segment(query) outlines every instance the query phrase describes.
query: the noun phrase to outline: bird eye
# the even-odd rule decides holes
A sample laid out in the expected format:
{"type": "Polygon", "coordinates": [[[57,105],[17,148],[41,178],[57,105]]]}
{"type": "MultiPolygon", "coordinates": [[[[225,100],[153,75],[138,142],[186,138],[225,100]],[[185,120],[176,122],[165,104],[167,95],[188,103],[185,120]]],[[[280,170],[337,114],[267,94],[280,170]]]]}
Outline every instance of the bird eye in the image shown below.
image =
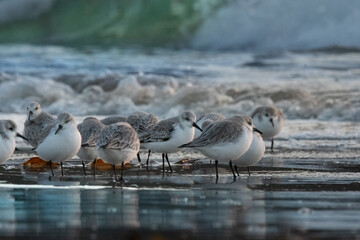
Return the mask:
{"type": "Polygon", "coordinates": [[[184,119],[187,121],[191,120],[187,117],[184,119]]]}
{"type": "Polygon", "coordinates": [[[267,113],[264,115],[267,117],[269,117],[269,114],[267,113]]]}
{"type": "Polygon", "coordinates": [[[36,107],[35,110],[38,110],[38,107],[36,107]]]}
{"type": "Polygon", "coordinates": [[[250,125],[252,125],[252,122],[250,121],[246,122],[250,125]]]}
{"type": "Polygon", "coordinates": [[[12,127],[10,127],[9,130],[12,131],[15,129],[12,127]]]}

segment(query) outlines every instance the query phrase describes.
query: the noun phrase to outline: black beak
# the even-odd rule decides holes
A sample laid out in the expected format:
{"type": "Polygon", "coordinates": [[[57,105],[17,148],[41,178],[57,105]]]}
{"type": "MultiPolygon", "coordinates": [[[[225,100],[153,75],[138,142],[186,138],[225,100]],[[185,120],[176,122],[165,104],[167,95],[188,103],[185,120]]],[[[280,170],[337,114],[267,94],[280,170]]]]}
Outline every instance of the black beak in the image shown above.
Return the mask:
{"type": "Polygon", "coordinates": [[[260,133],[258,134],[263,134],[263,132],[262,132],[256,128],[254,126],[253,131],[260,133]]]}
{"type": "Polygon", "coordinates": [[[64,127],[61,125],[60,124],[55,132],[55,135],[64,127]]]}
{"type": "Polygon", "coordinates": [[[28,139],[22,135],[18,133],[16,133],[16,137],[22,138],[23,139],[27,141],[28,141],[28,139]]]}
{"type": "Polygon", "coordinates": [[[30,111],[29,110],[28,119],[30,122],[30,117],[34,114],[32,113],[34,112],[30,111]]]}
{"type": "Polygon", "coordinates": [[[203,131],[194,121],[192,125],[196,128],[200,130],[202,132],[203,131]]]}
{"type": "Polygon", "coordinates": [[[274,127],[274,125],[273,118],[270,118],[270,121],[273,127],[274,127]]]}

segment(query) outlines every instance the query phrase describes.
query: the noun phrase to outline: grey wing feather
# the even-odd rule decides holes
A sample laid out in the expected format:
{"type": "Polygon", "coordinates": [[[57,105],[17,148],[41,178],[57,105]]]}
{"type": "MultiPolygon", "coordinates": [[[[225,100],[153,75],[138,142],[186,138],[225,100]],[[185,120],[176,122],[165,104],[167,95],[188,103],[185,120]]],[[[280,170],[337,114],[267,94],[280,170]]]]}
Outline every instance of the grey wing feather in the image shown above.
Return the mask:
{"type": "Polygon", "coordinates": [[[219,143],[230,142],[236,141],[238,137],[242,132],[242,125],[232,121],[228,121],[224,120],[225,121],[215,122],[209,125],[199,137],[195,139],[191,142],[182,146],[183,147],[201,147],[214,145],[219,143]]]}
{"type": "Polygon", "coordinates": [[[99,135],[104,127],[102,126],[95,126],[88,128],[87,128],[83,125],[79,124],[78,127],[78,129],[80,133],[82,138],[82,142],[81,145],[84,145],[92,147],[96,145],[96,140],[99,135]]]}
{"type": "Polygon", "coordinates": [[[24,135],[28,140],[28,143],[34,147],[37,147],[40,143],[39,141],[42,136],[43,132],[47,127],[55,125],[56,121],[55,117],[45,112],[42,112],[34,121],[30,121],[28,120],[25,122],[24,135]]]}
{"type": "Polygon", "coordinates": [[[112,127],[105,128],[102,132],[97,142],[97,145],[103,148],[112,149],[125,149],[123,148],[139,149],[140,144],[136,133],[133,129],[122,126],[110,126],[112,127]]]}
{"type": "Polygon", "coordinates": [[[38,145],[40,145],[50,133],[51,131],[55,126],[55,124],[51,125],[50,125],[44,128],[41,132],[40,137],[39,135],[38,145]]]}
{"type": "Polygon", "coordinates": [[[172,118],[165,120],[161,121],[152,128],[148,133],[141,135],[140,134],[140,138],[143,143],[152,142],[160,142],[167,141],[171,136],[174,130],[174,127],[176,123],[176,118],[172,118]]]}

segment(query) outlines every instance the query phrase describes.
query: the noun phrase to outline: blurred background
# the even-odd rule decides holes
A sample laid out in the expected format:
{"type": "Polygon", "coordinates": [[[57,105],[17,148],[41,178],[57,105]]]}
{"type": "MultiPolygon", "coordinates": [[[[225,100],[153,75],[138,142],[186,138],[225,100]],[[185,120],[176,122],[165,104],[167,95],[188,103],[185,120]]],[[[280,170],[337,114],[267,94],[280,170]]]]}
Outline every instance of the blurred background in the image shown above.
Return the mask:
{"type": "Polygon", "coordinates": [[[215,111],[228,115],[240,112],[249,113],[259,105],[276,105],[283,110],[287,118],[294,119],[345,120],[355,121],[360,119],[359,87],[358,80],[360,72],[360,31],[356,23],[360,22],[360,2],[355,0],[308,0],[296,1],[274,0],[159,0],[155,1],[137,0],[76,0],[0,0],[0,100],[7,103],[0,106],[0,113],[24,113],[25,106],[31,100],[39,101],[46,110],[54,114],[66,110],[78,115],[101,114],[128,114],[137,110],[152,112],[163,117],[172,116],[186,109],[191,109],[199,113],[215,111]]]}

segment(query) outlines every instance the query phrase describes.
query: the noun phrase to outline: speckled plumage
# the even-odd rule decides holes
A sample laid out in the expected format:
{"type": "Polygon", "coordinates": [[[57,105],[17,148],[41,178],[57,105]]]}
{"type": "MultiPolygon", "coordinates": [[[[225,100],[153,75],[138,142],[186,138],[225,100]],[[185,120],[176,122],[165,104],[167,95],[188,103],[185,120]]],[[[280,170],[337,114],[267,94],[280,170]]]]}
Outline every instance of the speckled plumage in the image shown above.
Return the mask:
{"type": "Polygon", "coordinates": [[[82,123],[78,124],[77,127],[81,135],[82,139],[82,146],[90,147],[94,147],[96,144],[97,137],[99,136],[101,132],[105,127],[105,126],[102,122],[97,119],[92,117],[87,117],[89,118],[84,119],[82,123]]]}
{"type": "Polygon", "coordinates": [[[140,146],[140,142],[139,142],[136,131],[128,123],[123,122],[119,123],[116,123],[105,127],[98,138],[96,143],[97,147],[108,149],[118,149],[120,150],[126,148],[136,150],[136,148],[138,152],[140,146]]]}
{"type": "Polygon", "coordinates": [[[100,121],[105,125],[109,125],[120,122],[126,122],[127,118],[124,116],[109,116],[111,117],[107,117],[101,120],[100,121]]]}

